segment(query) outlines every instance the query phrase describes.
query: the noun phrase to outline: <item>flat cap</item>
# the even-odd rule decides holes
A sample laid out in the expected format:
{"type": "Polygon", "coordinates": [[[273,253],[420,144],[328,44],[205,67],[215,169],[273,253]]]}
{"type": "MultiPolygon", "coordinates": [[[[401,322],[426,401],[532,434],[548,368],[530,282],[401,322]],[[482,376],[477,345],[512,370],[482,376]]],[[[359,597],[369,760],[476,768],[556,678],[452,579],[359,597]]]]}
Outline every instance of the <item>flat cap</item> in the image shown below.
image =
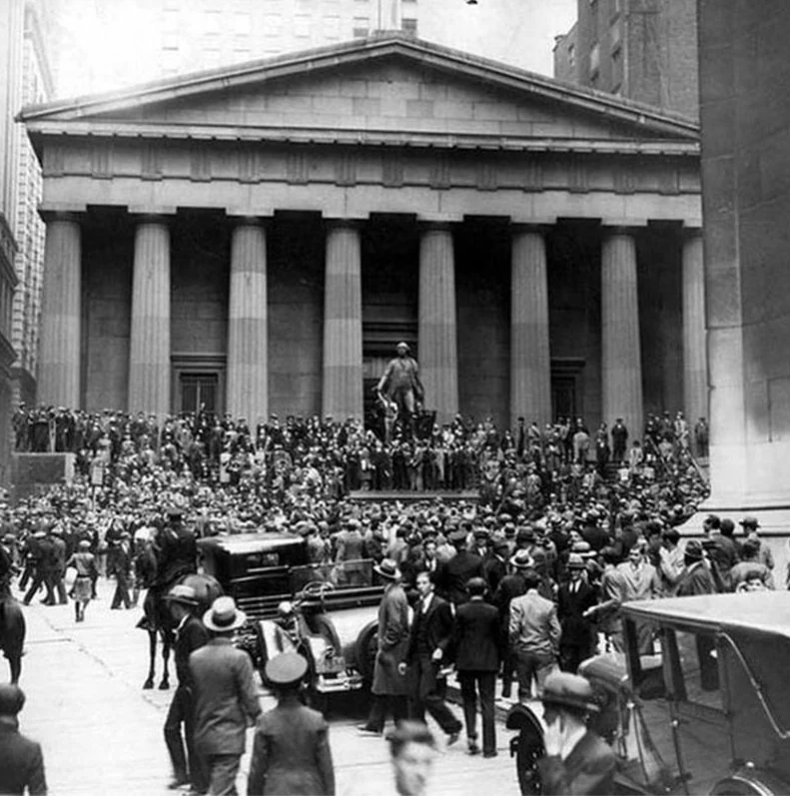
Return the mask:
{"type": "Polygon", "coordinates": [[[547,677],[544,686],[542,700],[545,706],[566,707],[585,712],[599,712],[600,708],[595,699],[592,687],[587,679],[581,676],[565,672],[557,672],[547,677]]]}
{"type": "Polygon", "coordinates": [[[281,653],[266,662],[264,672],[265,678],[270,684],[283,686],[297,683],[304,677],[308,668],[307,660],[302,656],[296,653],[281,653]]]}

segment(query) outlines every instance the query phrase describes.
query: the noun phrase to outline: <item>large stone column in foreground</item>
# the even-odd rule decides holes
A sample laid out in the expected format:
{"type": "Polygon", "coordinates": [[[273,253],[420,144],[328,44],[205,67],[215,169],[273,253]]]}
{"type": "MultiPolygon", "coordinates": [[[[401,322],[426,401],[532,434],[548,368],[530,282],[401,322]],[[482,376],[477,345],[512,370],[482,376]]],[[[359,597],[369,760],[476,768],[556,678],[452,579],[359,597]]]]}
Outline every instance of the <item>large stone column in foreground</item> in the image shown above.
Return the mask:
{"type": "Polygon", "coordinates": [[[170,326],[171,286],[170,263],[170,231],[163,217],[143,217],[138,224],[135,233],[133,274],[128,402],[130,413],[142,411],[162,417],[171,411],[170,396],[171,375],[170,326]]]}
{"type": "Polygon", "coordinates": [[[705,296],[703,246],[701,230],[689,230],[684,237],[682,256],[682,284],[683,304],[682,313],[683,323],[684,411],[691,430],[701,417],[708,417],[707,357],[705,323],[705,296]]]}
{"type": "Polygon", "coordinates": [[[262,221],[250,218],[238,221],[232,232],[229,308],[226,404],[233,417],[246,417],[252,425],[260,417],[268,418],[268,317],[266,233],[262,221]]]}
{"type": "Polygon", "coordinates": [[[549,312],[546,249],[543,228],[527,225],[518,225],[513,228],[511,275],[511,427],[516,428],[518,416],[524,416],[527,422],[538,421],[541,427],[551,420],[551,374],[549,340],[549,312]]]}
{"type": "Polygon", "coordinates": [[[330,416],[339,421],[349,417],[363,419],[362,325],[361,249],[358,223],[350,220],[330,221],[327,228],[324,318],[322,410],[324,417],[330,416]]]}
{"type": "Polygon", "coordinates": [[[439,424],[451,421],[458,412],[459,405],[456,309],[455,268],[452,232],[449,224],[432,222],[424,225],[420,241],[419,262],[418,360],[421,378],[425,391],[426,409],[436,409],[436,419],[439,424]]]}
{"type": "Polygon", "coordinates": [[[76,215],[56,214],[46,220],[46,236],[40,348],[38,371],[38,397],[41,404],[76,408],[80,407],[81,345],[81,231],[76,215]]]}
{"type": "Polygon", "coordinates": [[[601,265],[602,277],[601,293],[602,313],[602,365],[603,421],[611,426],[618,417],[622,417],[629,432],[630,439],[643,439],[643,400],[638,301],[636,242],[633,235],[625,228],[611,228],[604,231],[601,265]]]}

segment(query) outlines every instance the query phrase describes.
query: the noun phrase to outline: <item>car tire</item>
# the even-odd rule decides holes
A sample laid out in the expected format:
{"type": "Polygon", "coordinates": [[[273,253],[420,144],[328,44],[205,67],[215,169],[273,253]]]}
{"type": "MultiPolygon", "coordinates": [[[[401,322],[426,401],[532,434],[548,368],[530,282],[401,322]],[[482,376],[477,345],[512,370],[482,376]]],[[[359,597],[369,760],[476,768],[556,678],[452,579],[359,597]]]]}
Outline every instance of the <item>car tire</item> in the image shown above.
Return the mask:
{"type": "Polygon", "coordinates": [[[364,681],[368,684],[372,683],[375,663],[375,659],[378,643],[378,621],[372,621],[361,630],[359,634],[354,648],[355,652],[356,667],[362,676],[364,681]]]}

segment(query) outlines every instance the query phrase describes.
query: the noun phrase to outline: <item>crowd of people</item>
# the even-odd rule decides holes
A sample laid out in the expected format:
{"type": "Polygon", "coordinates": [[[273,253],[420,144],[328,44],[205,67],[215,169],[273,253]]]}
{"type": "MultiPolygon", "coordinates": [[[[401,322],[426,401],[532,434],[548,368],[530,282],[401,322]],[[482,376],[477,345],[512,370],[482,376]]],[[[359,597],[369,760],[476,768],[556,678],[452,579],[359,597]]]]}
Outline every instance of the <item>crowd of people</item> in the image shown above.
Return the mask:
{"type": "MultiPolygon", "coordinates": [[[[510,696],[515,680],[519,699],[541,693],[548,676],[559,667],[570,673],[599,646],[623,649],[616,607],[626,600],[715,589],[770,587],[772,563],[753,526],[742,545],[732,537],[733,523],[712,518],[708,544],[680,546],[676,526],[692,515],[707,493],[707,485],[691,453],[688,428],[682,418],[649,417],[642,444],[630,439],[621,419],[590,434],[583,420],[564,420],[544,429],[520,420],[517,429],[499,432],[490,420],[477,425],[459,418],[422,440],[393,441],[393,445],[432,452],[415,479],[407,465],[398,482],[400,488],[477,487],[480,500],[353,501],[348,493],[365,486],[367,462],[384,443],[357,423],[271,417],[251,434],[245,420],[215,419],[205,413],[163,421],[116,412],[46,412],[46,449],[77,452],[77,477],[0,509],[0,586],[6,590],[15,572],[26,603],[43,588],[46,605],[75,599],[75,621],[83,621],[99,576],[117,581],[112,608],[132,607],[155,577],[161,536],[174,521],[200,536],[246,532],[286,531],[305,537],[311,564],[370,558],[386,590],[380,615],[379,652],[367,733],[380,734],[388,710],[400,719],[434,716],[453,743],[465,726],[469,753],[496,754],[492,707],[499,676],[502,696],[510,696]],[[444,702],[442,668],[452,660],[458,670],[464,704],[463,725],[444,702]],[[439,467],[433,454],[461,450],[470,454],[459,467],[447,454],[439,467]],[[475,728],[476,700],[482,705],[482,749],[475,728]],[[76,581],[65,583],[68,566],[76,568],[76,581]],[[408,605],[417,609],[415,622],[408,624],[408,605]],[[380,671],[382,657],[392,664],[380,671]]],[[[15,421],[19,450],[39,450],[45,437],[40,414],[27,413],[25,422],[15,421]]],[[[391,451],[383,480],[373,475],[368,488],[385,489],[393,483],[396,457],[391,451]]]]}

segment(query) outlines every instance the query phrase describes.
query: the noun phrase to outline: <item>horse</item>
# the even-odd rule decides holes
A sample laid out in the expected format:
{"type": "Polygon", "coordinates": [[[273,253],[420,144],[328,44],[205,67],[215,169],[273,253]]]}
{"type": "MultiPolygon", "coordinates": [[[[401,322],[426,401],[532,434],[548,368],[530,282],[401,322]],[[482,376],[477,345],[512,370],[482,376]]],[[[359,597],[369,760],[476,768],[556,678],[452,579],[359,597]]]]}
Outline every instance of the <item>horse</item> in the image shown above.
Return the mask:
{"type": "Polygon", "coordinates": [[[169,690],[169,663],[170,653],[174,640],[174,624],[165,597],[175,585],[186,585],[195,589],[199,605],[195,612],[199,616],[208,609],[213,601],[224,592],[216,579],[207,574],[187,573],[179,576],[160,588],[149,588],[143,603],[144,617],[137,626],[149,632],[149,672],[142,689],[150,689],[154,688],[157,638],[161,639],[162,645],[163,673],[159,686],[160,690],[169,690]]]}
{"type": "Polygon", "coordinates": [[[9,662],[12,685],[18,683],[21,675],[21,662],[26,632],[26,625],[24,615],[19,602],[9,595],[0,599],[0,648],[9,662]]]}

